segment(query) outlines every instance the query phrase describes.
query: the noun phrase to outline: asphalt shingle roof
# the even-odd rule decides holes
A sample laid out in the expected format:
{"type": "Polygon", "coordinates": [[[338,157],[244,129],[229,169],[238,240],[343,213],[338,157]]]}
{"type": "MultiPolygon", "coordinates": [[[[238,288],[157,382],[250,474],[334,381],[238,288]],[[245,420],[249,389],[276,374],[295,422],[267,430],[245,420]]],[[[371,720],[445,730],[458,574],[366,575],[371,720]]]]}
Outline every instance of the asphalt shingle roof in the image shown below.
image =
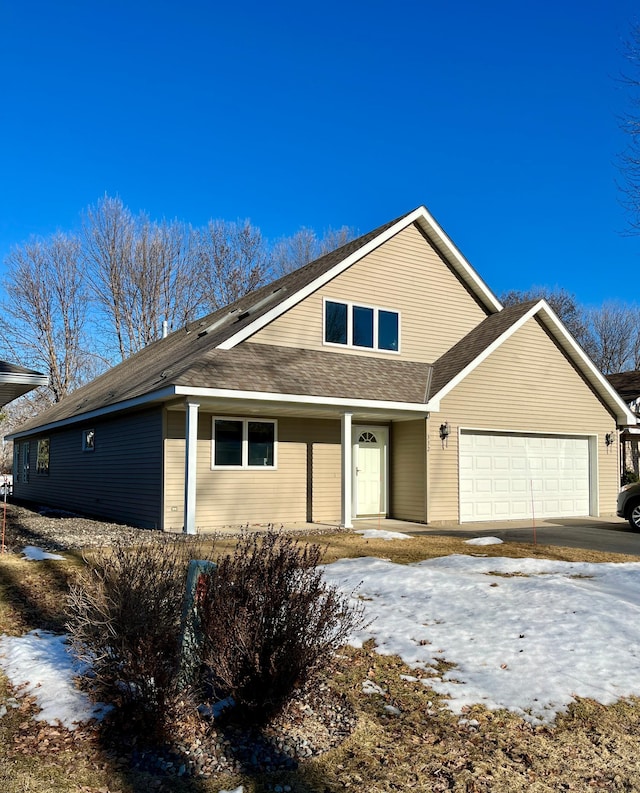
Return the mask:
{"type": "MultiPolygon", "coordinates": [[[[137,398],[171,385],[188,384],[204,387],[222,387],[260,390],[257,384],[266,381],[267,371],[272,378],[270,391],[277,390],[274,384],[287,382],[291,393],[310,393],[313,372],[326,381],[315,384],[328,396],[334,395],[336,387],[329,384],[329,378],[344,385],[343,396],[356,390],[340,372],[339,359],[345,372],[350,371],[374,387],[373,391],[387,394],[383,399],[393,399],[393,392],[371,382],[384,382],[383,365],[368,357],[295,350],[296,355],[283,352],[279,355],[272,349],[262,349],[260,354],[265,356],[262,365],[257,354],[244,351],[246,342],[228,351],[216,350],[219,345],[356,252],[411,213],[406,213],[308,264],[216,311],[154,342],[21,426],[21,433],[43,425],[61,421],[137,398]],[[281,363],[292,367],[290,376],[275,371],[275,360],[279,357],[281,363]],[[243,371],[232,363],[235,355],[239,361],[251,358],[251,368],[243,371]],[[237,385],[221,386],[222,378],[237,385]],[[305,373],[301,360],[307,360],[309,371],[305,373]],[[327,355],[326,364],[319,357],[327,355]],[[217,377],[212,379],[211,372],[217,372],[217,377]],[[372,375],[364,374],[369,367],[372,375]]],[[[423,400],[426,381],[425,364],[421,369],[412,364],[405,368],[397,361],[389,361],[389,372],[412,372],[419,380],[417,390],[423,389],[419,402],[423,400]]],[[[372,396],[360,393],[361,398],[376,398],[372,396]]],[[[409,387],[412,398],[406,401],[413,401],[414,389],[409,387]]]]}
{"type": "Polygon", "coordinates": [[[631,402],[640,397],[640,371],[635,370],[625,372],[606,375],[606,378],[613,387],[620,395],[624,402],[631,402]]]}
{"type": "Polygon", "coordinates": [[[433,365],[433,374],[429,397],[433,397],[470,364],[485,350],[535,305],[540,301],[532,300],[509,307],[489,316],[437,360],[433,365]]]}

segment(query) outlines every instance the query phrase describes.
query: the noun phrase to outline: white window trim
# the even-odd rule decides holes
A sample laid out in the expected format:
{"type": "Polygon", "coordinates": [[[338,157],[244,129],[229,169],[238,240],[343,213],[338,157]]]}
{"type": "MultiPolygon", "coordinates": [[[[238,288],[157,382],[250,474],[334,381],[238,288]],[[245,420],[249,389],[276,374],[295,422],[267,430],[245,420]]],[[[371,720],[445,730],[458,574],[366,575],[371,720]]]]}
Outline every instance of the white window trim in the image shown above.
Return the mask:
{"type": "Polygon", "coordinates": [[[90,428],[88,429],[84,429],[82,435],[82,451],[91,453],[95,451],[95,429],[90,428]],[[92,436],[92,443],[90,446],[88,442],[88,437],[91,432],[92,436]]]}
{"type": "Polygon", "coordinates": [[[278,464],[278,421],[275,419],[263,419],[254,417],[220,416],[212,416],[211,464],[211,470],[224,470],[237,471],[241,470],[258,471],[272,471],[277,470],[278,464]],[[215,460],[215,424],[216,420],[234,421],[242,422],[242,465],[216,465],[215,460]],[[271,424],[274,428],[273,466],[248,465],[248,453],[249,449],[248,438],[248,426],[249,422],[271,424]]]}
{"type": "Polygon", "coordinates": [[[346,348],[386,354],[397,355],[401,353],[401,314],[398,310],[386,307],[328,297],[324,297],[322,315],[322,338],[324,346],[342,349],[346,348]],[[329,302],[347,306],[347,343],[327,342],[326,337],[326,304],[329,302]],[[362,346],[353,344],[353,307],[373,310],[373,347],[362,346]],[[393,350],[378,347],[379,315],[380,311],[396,314],[398,319],[398,350],[393,350]]]}
{"type": "Polygon", "coordinates": [[[36,475],[48,476],[50,469],[50,455],[51,451],[50,444],[50,440],[49,436],[38,439],[36,449],[36,475]],[[46,440],[48,444],[47,460],[46,469],[42,470],[40,466],[41,450],[41,444],[45,442],[46,440]]]}

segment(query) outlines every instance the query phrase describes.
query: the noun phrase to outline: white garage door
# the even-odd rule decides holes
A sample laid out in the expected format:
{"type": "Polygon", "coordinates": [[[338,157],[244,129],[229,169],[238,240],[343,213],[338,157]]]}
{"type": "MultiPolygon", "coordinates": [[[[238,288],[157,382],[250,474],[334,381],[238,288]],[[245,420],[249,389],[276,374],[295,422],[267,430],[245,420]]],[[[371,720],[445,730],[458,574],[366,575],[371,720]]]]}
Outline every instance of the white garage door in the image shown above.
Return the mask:
{"type": "Polygon", "coordinates": [[[589,440],[583,437],[534,435],[462,431],[460,437],[460,497],[461,521],[507,520],[511,519],[580,516],[588,516],[590,503],[589,478],[589,440]]]}

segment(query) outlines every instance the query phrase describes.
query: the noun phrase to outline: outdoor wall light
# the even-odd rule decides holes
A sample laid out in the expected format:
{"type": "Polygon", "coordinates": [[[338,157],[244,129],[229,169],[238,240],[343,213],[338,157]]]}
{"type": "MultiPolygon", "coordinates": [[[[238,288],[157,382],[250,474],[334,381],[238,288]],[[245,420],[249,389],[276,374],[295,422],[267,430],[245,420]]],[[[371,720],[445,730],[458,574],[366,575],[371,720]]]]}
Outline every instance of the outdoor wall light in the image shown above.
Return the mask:
{"type": "Polygon", "coordinates": [[[443,450],[448,443],[448,437],[450,433],[450,427],[448,422],[444,422],[446,423],[441,424],[439,428],[439,433],[442,443],[443,450]]]}
{"type": "Polygon", "coordinates": [[[605,443],[607,447],[610,447],[614,442],[614,437],[613,433],[606,433],[605,436],[605,443]]]}

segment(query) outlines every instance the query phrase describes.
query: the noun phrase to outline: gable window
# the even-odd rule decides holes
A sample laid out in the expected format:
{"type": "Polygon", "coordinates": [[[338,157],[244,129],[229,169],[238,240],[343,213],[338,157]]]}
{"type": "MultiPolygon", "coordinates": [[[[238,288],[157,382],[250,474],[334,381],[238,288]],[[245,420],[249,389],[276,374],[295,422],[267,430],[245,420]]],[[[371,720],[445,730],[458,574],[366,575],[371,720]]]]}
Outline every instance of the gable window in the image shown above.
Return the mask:
{"type": "Polygon", "coordinates": [[[399,352],[399,312],[367,306],[329,300],[324,301],[324,340],[326,344],[335,344],[359,348],[395,352],[399,352]]]}
{"type": "Polygon", "coordinates": [[[43,439],[39,439],[37,445],[36,472],[38,474],[49,475],[50,448],[50,442],[48,437],[43,439]]]}
{"type": "Polygon", "coordinates": [[[273,420],[217,417],[213,419],[212,468],[276,468],[277,422],[273,420]]]}

